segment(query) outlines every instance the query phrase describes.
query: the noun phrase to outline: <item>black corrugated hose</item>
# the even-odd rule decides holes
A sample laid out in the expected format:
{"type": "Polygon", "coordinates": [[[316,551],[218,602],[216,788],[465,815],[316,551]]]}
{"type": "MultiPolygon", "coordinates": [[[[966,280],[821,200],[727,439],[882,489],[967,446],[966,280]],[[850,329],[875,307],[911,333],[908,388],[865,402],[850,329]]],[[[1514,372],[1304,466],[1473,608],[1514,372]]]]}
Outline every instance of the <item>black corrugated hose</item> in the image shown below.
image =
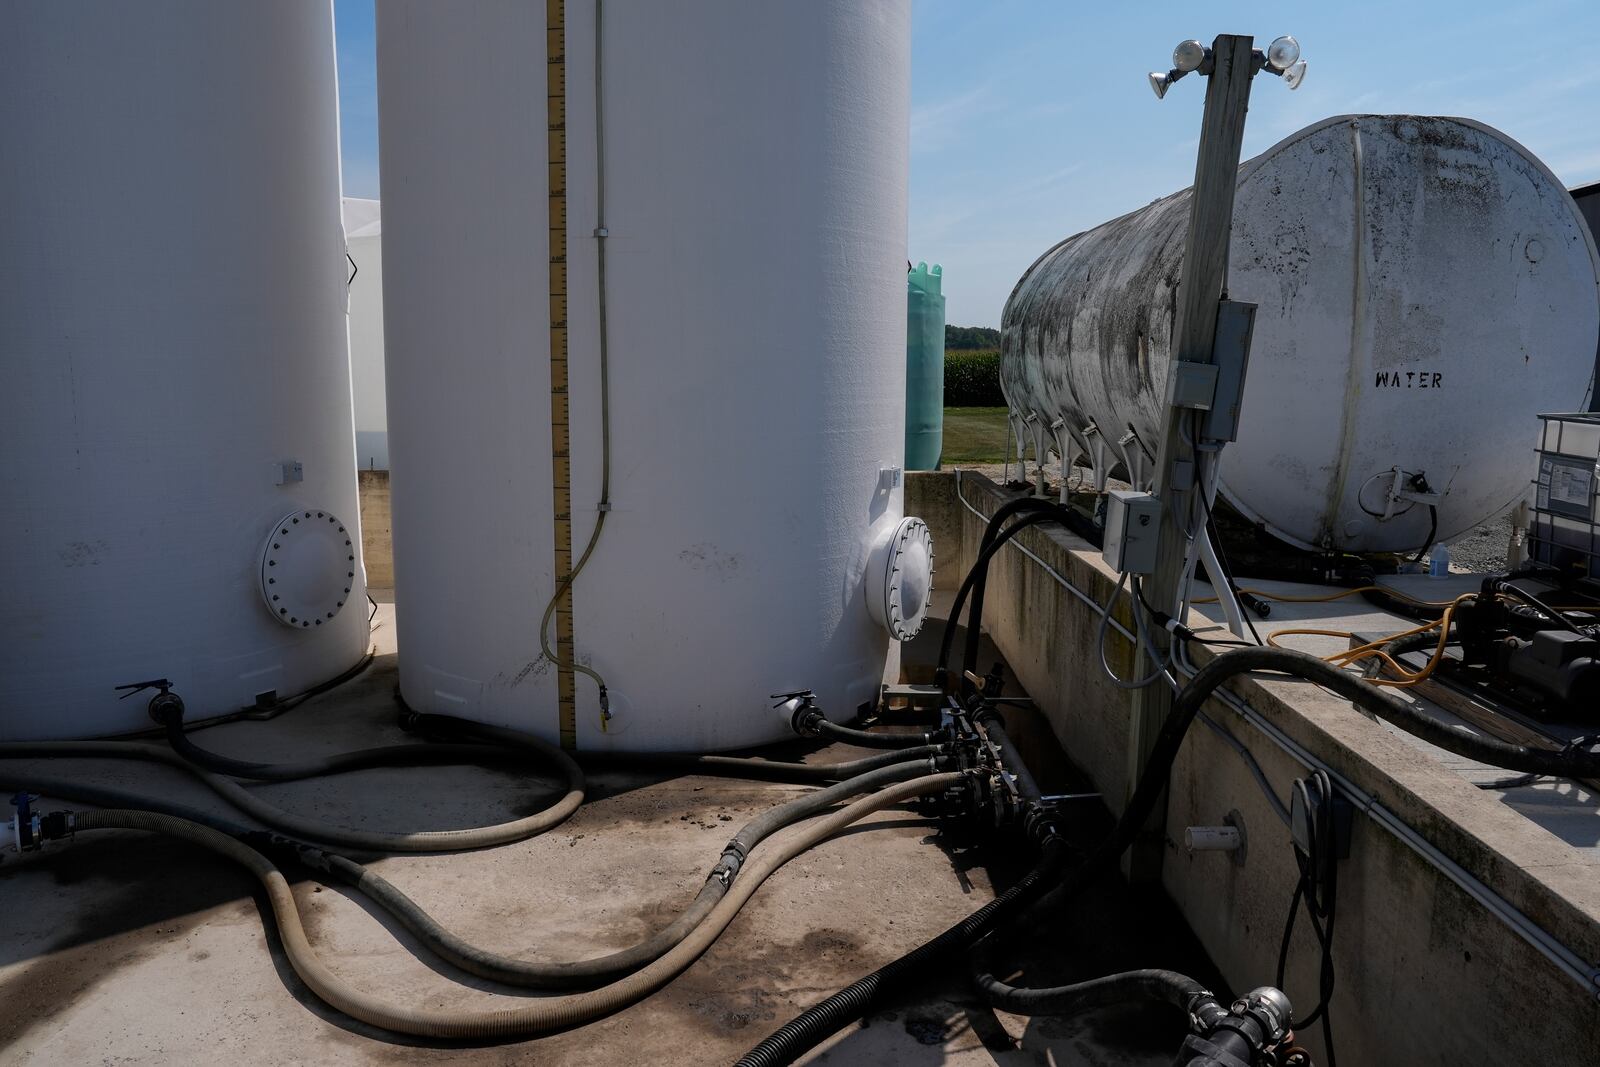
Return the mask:
{"type": "Polygon", "coordinates": [[[992,546],[1005,520],[1016,514],[1023,512],[1042,515],[1059,506],[1053,502],[1038,498],[1024,497],[1011,500],[1001,505],[989,519],[979,545],[978,558],[968,571],[959,588],[948,617],[948,623],[942,640],[937,666],[942,671],[947,670],[953,647],[955,623],[960,619],[961,610],[975,587],[986,574],[985,554],[992,546]]]}
{"type": "Polygon", "coordinates": [[[1191,1011],[1196,1001],[1212,995],[1201,983],[1178,972],[1158,969],[1144,969],[1109,975],[1063,986],[1031,989],[1011,986],[997,979],[989,970],[980,968],[975,975],[975,980],[990,1005],[1011,1013],[1029,1016],[1074,1014],[1092,1009],[1143,1000],[1170,1004],[1186,1012],[1191,1011]]]}
{"type": "Polygon", "coordinates": [[[1015,885],[940,935],[836,993],[784,1025],[741,1058],[736,1067],[766,1067],[790,1063],[843,1026],[868,1014],[884,994],[925,973],[926,967],[971,944],[1007,916],[1047,891],[1065,863],[1065,847],[1057,838],[1045,842],[1041,863],[1015,885]]]}
{"type": "MultiPolygon", "coordinates": [[[[979,547],[978,555],[957,593],[949,617],[951,623],[957,621],[970,595],[971,602],[966,623],[967,631],[963,657],[963,671],[976,670],[977,652],[989,562],[1005,543],[1028,527],[1052,520],[1086,538],[1091,531],[1082,528],[1087,521],[1069,506],[1037,498],[1019,498],[1003,504],[989,521],[979,547]],[[1026,512],[1015,523],[1001,530],[1004,521],[1019,512],[1026,512]]],[[[947,625],[936,666],[941,673],[948,671],[954,638],[954,625],[947,625]]]]}
{"type": "Polygon", "coordinates": [[[813,726],[822,738],[865,748],[905,750],[927,745],[930,739],[926,733],[874,733],[842,726],[820,717],[813,726]]]}

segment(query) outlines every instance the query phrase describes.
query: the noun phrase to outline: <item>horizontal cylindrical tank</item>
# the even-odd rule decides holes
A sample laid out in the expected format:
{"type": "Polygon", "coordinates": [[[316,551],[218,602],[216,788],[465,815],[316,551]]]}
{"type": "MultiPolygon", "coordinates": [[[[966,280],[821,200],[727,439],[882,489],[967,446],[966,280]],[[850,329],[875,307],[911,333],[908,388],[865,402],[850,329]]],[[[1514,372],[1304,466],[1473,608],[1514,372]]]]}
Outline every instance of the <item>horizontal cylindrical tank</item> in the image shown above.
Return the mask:
{"type": "MultiPolygon", "coordinates": [[[[1531,441],[1538,412],[1580,408],[1589,394],[1600,305],[1595,245],[1571,199],[1547,168],[1518,144],[1478,122],[1454,118],[1367,115],[1332,118],[1298,132],[1240,167],[1229,260],[1229,296],[1258,304],[1238,440],[1222,454],[1220,490],[1241,513],[1291,545],[1358,551],[1397,551],[1420,546],[1430,533],[1429,509],[1408,483],[1418,473],[1437,494],[1438,537],[1447,541],[1513,505],[1529,491],[1531,441]]],[[[1042,256],[1019,281],[1004,312],[1002,384],[1023,440],[1094,459],[1101,477],[1112,463],[1149,475],[1160,439],[1177,290],[1190,204],[1187,190],[1062,242],[1042,256]]]]}
{"type": "Polygon", "coordinates": [[[0,242],[0,494],[7,513],[0,542],[0,739],[84,736],[150,728],[146,693],[123,701],[114,686],[166,678],[198,719],[302,691],[358,663],[369,636],[360,557],[347,354],[332,12],[328,2],[217,4],[159,1],[134,5],[9,4],[0,20],[0,197],[7,206],[0,242]]]}
{"type": "Polygon", "coordinates": [[[573,555],[581,554],[600,513],[604,427],[610,424],[610,508],[594,554],[572,588],[577,660],[605,677],[613,717],[603,733],[596,685],[576,676],[575,737],[580,748],[715,749],[783,737],[771,695],[810,688],[835,716],[875,700],[891,656],[890,636],[927,594],[896,569],[872,568],[892,541],[926,580],[925,528],[902,527],[910,3],[801,0],[685,4],[607,0],[598,42],[592,1],[565,4],[564,188],[549,187],[545,6],[496,1],[463,6],[393,0],[378,9],[378,51],[384,229],[386,358],[401,696],[411,706],[558,736],[562,672],[540,652],[540,621],[556,585],[553,477],[570,484],[573,555]],[[569,415],[552,428],[552,336],[565,363],[569,415]],[[552,296],[551,222],[564,223],[565,291],[552,296]],[[605,315],[610,400],[601,389],[601,314],[605,315]],[[597,256],[606,247],[603,311],[597,256]],[[604,88],[597,122],[596,55],[604,88]]]}

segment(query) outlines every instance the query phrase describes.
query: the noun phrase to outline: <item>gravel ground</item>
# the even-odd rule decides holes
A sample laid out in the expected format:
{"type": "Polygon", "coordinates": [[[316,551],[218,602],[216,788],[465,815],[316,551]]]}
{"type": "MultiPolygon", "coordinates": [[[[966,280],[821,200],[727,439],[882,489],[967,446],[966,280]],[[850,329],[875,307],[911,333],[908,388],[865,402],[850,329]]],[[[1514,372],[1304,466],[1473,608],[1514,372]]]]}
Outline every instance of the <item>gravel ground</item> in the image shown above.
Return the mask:
{"type": "Polygon", "coordinates": [[[1449,546],[1452,570],[1475,572],[1491,572],[1505,569],[1507,551],[1511,529],[1511,517],[1507,516],[1481,524],[1449,546]]]}

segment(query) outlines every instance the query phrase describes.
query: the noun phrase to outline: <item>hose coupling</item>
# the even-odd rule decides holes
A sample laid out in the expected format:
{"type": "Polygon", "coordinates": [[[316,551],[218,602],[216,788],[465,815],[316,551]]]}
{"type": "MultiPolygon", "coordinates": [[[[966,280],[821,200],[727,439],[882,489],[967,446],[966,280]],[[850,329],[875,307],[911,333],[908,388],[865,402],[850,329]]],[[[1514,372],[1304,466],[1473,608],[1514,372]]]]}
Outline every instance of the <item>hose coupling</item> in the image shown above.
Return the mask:
{"type": "Polygon", "coordinates": [[[1022,829],[1027,838],[1042,848],[1049,841],[1063,837],[1055,808],[1050,804],[1028,803],[1025,809],[1022,820],[1022,829]]]}
{"type": "Polygon", "coordinates": [[[314,870],[334,874],[340,873],[332,862],[330,854],[317,847],[269,830],[256,830],[237,835],[240,841],[267,855],[282,857],[314,870]]]}
{"type": "Polygon", "coordinates": [[[1192,1034],[1184,1040],[1177,1063],[1190,1067],[1278,1067],[1284,1042],[1291,1037],[1292,1008],[1286,995],[1276,988],[1263,986],[1248,992],[1225,1010],[1210,993],[1197,993],[1190,999],[1189,1010],[1192,1034]]]}
{"type": "Polygon", "coordinates": [[[57,811],[42,815],[33,810],[32,803],[38,796],[20,791],[11,798],[12,805],[16,809],[10,824],[13,849],[19,852],[39,851],[47,842],[71,837],[75,831],[75,814],[70,811],[57,811]]]}
{"type": "Polygon", "coordinates": [[[748,854],[744,844],[733,838],[725,848],[717,864],[710,873],[709,878],[715,878],[725,889],[729,887],[741,868],[748,854]]]}
{"type": "Polygon", "coordinates": [[[771,694],[771,698],[778,701],[773,707],[797,735],[804,737],[820,736],[820,724],[825,717],[817,706],[814,691],[807,690],[785,693],[771,694]]]}
{"type": "Polygon", "coordinates": [[[1234,1002],[1229,1012],[1232,1018],[1248,1018],[1254,1020],[1260,1028],[1261,1037],[1266,1047],[1270,1048],[1280,1043],[1289,1033],[1292,1020],[1292,1006],[1285,993],[1275,987],[1263,986],[1252,990],[1234,1002]]]}
{"type": "Polygon", "coordinates": [[[927,794],[917,799],[918,806],[927,817],[961,823],[978,824],[983,822],[982,815],[988,809],[992,790],[987,774],[975,769],[962,769],[960,780],[939,793],[927,794]]]}

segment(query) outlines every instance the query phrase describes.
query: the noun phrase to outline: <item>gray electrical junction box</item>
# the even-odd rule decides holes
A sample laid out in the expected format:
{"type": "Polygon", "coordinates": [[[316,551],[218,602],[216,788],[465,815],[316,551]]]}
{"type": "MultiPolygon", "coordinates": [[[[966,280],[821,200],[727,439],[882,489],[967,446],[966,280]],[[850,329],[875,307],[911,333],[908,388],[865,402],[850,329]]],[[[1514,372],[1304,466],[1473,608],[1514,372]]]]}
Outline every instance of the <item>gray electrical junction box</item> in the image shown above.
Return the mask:
{"type": "Polygon", "coordinates": [[[1143,492],[1113,490],[1107,494],[1107,504],[1102,555],[1107,564],[1120,573],[1143,575],[1153,573],[1156,565],[1158,535],[1160,524],[1161,504],[1158,498],[1143,492]]]}

